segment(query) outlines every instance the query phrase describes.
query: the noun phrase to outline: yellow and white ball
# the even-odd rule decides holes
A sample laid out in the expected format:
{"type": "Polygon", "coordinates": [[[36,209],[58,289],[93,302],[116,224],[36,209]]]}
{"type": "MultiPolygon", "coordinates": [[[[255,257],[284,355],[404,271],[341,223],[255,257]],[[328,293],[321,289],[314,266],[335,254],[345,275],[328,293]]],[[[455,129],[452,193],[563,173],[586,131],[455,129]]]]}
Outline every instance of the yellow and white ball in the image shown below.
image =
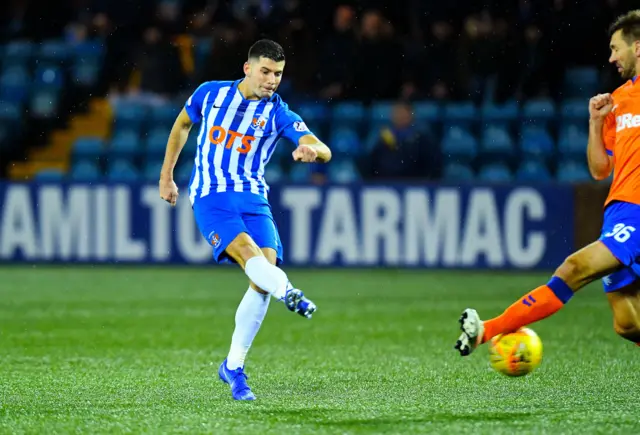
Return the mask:
{"type": "Polygon", "coordinates": [[[513,333],[501,334],[492,338],[489,343],[490,364],[493,369],[505,375],[514,377],[523,376],[535,370],[541,363],[543,352],[543,348],[541,340],[537,334],[530,328],[523,327],[513,333]]]}

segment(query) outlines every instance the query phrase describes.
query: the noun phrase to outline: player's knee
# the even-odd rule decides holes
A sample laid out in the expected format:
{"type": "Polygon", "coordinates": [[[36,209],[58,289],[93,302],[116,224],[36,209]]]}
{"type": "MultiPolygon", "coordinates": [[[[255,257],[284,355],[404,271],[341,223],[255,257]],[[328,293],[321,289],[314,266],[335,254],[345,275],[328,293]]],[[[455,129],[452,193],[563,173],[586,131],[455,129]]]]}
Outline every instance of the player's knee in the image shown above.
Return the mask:
{"type": "Polygon", "coordinates": [[[555,275],[563,279],[571,288],[575,288],[577,284],[581,283],[586,279],[590,278],[594,273],[594,271],[590,264],[581,255],[573,254],[568,257],[565,260],[557,270],[555,275]]]}

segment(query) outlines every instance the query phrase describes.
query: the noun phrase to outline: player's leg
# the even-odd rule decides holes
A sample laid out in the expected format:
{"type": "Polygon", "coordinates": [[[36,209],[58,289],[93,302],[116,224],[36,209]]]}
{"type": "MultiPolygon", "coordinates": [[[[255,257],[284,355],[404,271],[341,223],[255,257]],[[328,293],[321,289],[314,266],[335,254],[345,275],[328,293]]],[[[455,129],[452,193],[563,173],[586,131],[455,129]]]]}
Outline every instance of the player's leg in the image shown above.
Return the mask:
{"type": "MultiPolygon", "coordinates": [[[[247,383],[247,376],[244,371],[245,359],[266,315],[271,298],[269,294],[250,281],[249,287],[239,305],[235,317],[235,326],[228,355],[219,368],[219,375],[220,379],[231,385],[232,395],[236,400],[255,400],[255,396],[247,383]]],[[[276,252],[272,249],[266,248],[262,250],[264,255],[271,264],[276,265],[276,252]]]]}
{"type": "Polygon", "coordinates": [[[593,281],[621,268],[622,264],[613,254],[609,247],[601,241],[596,241],[569,256],[556,271],[548,283],[533,290],[519,299],[506,309],[501,315],[486,321],[481,321],[476,311],[470,308],[464,311],[460,320],[462,332],[454,347],[464,356],[468,355],[480,344],[488,341],[493,337],[500,334],[514,331],[521,327],[537,322],[553,314],[559,310],[570,300],[574,293],[593,281]]]}
{"type": "Polygon", "coordinates": [[[605,288],[607,295],[613,314],[614,331],[622,337],[640,346],[640,281],[631,269],[625,269],[617,274],[626,274],[630,276],[633,282],[617,290],[607,290],[605,282],[605,288]]]}

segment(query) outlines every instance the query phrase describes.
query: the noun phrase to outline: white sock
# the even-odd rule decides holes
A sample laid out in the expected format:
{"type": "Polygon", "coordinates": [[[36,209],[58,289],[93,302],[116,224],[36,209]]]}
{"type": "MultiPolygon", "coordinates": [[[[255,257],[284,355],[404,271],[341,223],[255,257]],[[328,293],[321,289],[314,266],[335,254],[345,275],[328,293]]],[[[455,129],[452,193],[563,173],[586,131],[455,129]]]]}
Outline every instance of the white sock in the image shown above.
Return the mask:
{"type": "Polygon", "coordinates": [[[233,370],[244,366],[245,359],[254,339],[258,332],[262,322],[266,315],[270,300],[269,294],[261,294],[249,287],[238,307],[235,318],[235,329],[233,334],[229,353],[227,359],[227,369],[233,370]]]}
{"type": "Polygon", "coordinates": [[[276,266],[272,265],[264,256],[257,256],[249,259],[245,265],[245,273],[253,283],[279,300],[283,299],[286,293],[288,279],[286,273],[276,266]]]}

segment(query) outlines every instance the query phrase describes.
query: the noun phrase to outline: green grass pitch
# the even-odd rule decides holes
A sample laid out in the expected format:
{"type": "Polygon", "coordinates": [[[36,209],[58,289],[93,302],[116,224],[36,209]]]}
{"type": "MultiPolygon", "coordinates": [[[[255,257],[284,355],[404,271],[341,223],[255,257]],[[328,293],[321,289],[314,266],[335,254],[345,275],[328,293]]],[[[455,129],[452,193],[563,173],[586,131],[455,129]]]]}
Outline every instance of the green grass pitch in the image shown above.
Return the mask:
{"type": "Polygon", "coordinates": [[[0,433],[205,433],[236,434],[485,433],[580,433],[625,434],[640,433],[640,348],[615,336],[608,305],[599,283],[587,287],[557,315],[531,326],[544,340],[543,364],[531,375],[513,380],[490,370],[486,347],[463,360],[452,347],[458,334],[457,318],[464,307],[474,306],[485,318],[499,313],[519,296],[549,279],[547,274],[528,274],[377,270],[289,270],[290,278],[318,304],[318,312],[310,321],[289,312],[274,301],[247,361],[247,374],[258,401],[250,403],[233,402],[228,387],[217,380],[217,367],[228,351],[235,310],[248,284],[240,270],[224,268],[0,267],[0,433]]]}

